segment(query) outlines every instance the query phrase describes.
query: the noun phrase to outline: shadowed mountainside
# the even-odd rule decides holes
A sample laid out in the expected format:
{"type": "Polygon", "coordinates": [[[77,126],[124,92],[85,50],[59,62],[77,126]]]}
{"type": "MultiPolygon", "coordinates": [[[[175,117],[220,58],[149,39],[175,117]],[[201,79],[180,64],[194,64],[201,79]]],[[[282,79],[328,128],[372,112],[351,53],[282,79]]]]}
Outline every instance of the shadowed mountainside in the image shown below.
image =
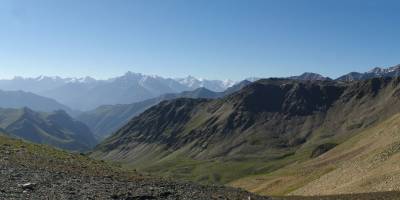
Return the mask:
{"type": "Polygon", "coordinates": [[[96,140],[87,126],[73,119],[65,112],[61,110],[48,113],[40,112],[36,112],[27,108],[21,109],[0,109],[0,127],[10,136],[27,140],[35,143],[46,144],[65,149],[75,151],[85,151],[91,149],[96,144],[96,140]]]}
{"type": "Polygon", "coordinates": [[[131,119],[136,116],[140,114],[149,108],[165,100],[170,100],[178,98],[203,98],[212,99],[219,98],[237,91],[251,83],[252,82],[247,81],[243,81],[222,92],[214,92],[205,88],[199,88],[195,90],[191,91],[186,91],[181,93],[173,94],[168,94],[162,95],[156,98],[151,99],[136,103],[129,104],[109,105],[101,106],[91,111],[85,112],[78,116],[77,119],[85,123],[93,132],[100,140],[105,138],[109,136],[120,128],[124,125],[131,119]]]}
{"type": "MultiPolygon", "coordinates": [[[[390,118],[400,111],[399,100],[400,89],[399,78],[377,78],[368,80],[348,83],[329,81],[305,81],[282,79],[264,79],[250,85],[237,92],[223,98],[212,100],[183,98],[170,101],[164,101],[134,118],[126,125],[98,146],[92,154],[92,157],[120,161],[136,168],[163,175],[209,183],[229,183],[252,190],[252,187],[246,187],[246,181],[236,184],[235,181],[248,177],[271,173],[283,167],[319,158],[327,152],[340,148],[340,144],[390,118]]],[[[285,194],[295,189],[295,187],[277,192],[272,194],[285,194]]],[[[261,185],[261,181],[254,185],[261,185]]]]}

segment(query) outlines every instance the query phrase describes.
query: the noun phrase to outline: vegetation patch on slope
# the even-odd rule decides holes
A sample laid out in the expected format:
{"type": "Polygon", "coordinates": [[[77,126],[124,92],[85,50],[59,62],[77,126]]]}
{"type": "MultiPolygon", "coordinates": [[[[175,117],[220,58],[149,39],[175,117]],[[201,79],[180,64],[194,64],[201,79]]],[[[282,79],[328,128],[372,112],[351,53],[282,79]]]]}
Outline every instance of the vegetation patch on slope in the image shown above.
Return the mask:
{"type": "Polygon", "coordinates": [[[400,115],[396,115],[391,118],[370,128],[363,131],[334,148],[330,151],[316,158],[302,162],[293,164],[273,172],[262,175],[252,176],[234,181],[229,185],[245,188],[251,191],[263,194],[276,195],[316,195],[329,194],[358,193],[400,190],[400,180],[398,167],[400,158],[399,149],[400,133],[398,127],[400,120],[400,115]]]}

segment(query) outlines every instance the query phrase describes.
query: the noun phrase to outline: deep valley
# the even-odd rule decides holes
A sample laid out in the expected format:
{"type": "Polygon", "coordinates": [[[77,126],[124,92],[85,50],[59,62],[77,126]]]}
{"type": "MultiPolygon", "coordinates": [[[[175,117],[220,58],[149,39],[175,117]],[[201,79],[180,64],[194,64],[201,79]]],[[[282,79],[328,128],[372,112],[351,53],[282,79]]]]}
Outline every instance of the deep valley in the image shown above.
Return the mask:
{"type": "Polygon", "coordinates": [[[388,76],[355,80],[334,80],[310,73],[294,77],[261,79],[254,82],[244,81],[229,88],[224,92],[215,92],[205,88],[178,93],[172,93],[130,104],[106,105],[93,110],[76,114],[63,111],[36,111],[29,108],[5,108],[0,110],[1,144],[1,174],[2,178],[0,198],[9,199],[32,198],[68,199],[72,198],[103,199],[249,199],[342,199],[396,199],[400,190],[399,152],[400,134],[398,130],[400,106],[400,78],[388,76]]]}

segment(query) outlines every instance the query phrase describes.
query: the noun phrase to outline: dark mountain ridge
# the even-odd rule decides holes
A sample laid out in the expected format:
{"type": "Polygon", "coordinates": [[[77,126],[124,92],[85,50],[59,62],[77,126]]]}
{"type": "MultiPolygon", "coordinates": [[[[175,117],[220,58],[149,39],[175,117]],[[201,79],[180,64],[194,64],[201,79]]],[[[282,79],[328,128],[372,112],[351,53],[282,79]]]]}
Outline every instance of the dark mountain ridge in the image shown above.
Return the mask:
{"type": "Polygon", "coordinates": [[[333,81],[309,81],[282,79],[266,79],[258,81],[245,87],[241,90],[222,98],[214,99],[191,99],[183,98],[170,101],[164,101],[134,118],[126,125],[97,147],[91,156],[107,159],[121,161],[137,167],[143,167],[148,170],[205,181],[227,182],[249,174],[272,170],[285,164],[310,157],[313,150],[323,143],[340,143],[359,131],[387,118],[400,111],[398,95],[400,90],[400,78],[375,78],[369,80],[346,83],[333,81]],[[209,166],[210,170],[200,175],[193,175],[194,172],[181,171],[181,167],[195,170],[195,166],[209,166]],[[237,168],[234,174],[228,170],[218,171],[224,163],[237,168]],[[270,168],[265,168],[268,162],[281,159],[285,161],[270,168]],[[186,160],[187,164],[182,164],[182,160],[186,160]],[[198,165],[189,164],[193,162],[198,165]]]}
{"type": "Polygon", "coordinates": [[[287,78],[290,79],[297,80],[314,81],[321,81],[332,80],[328,77],[325,77],[321,75],[316,73],[306,72],[298,76],[292,76],[287,78]]]}
{"type": "Polygon", "coordinates": [[[164,94],[156,98],[149,99],[144,101],[130,104],[125,104],[111,105],[101,106],[91,111],[85,112],[78,116],[77,119],[83,122],[88,126],[89,126],[94,133],[99,139],[103,139],[110,135],[126,124],[129,120],[145,111],[147,109],[165,100],[169,100],[179,98],[200,98],[213,99],[222,97],[230,94],[239,90],[252,82],[247,81],[243,81],[222,92],[215,92],[202,87],[191,91],[186,91],[179,93],[164,94]]]}

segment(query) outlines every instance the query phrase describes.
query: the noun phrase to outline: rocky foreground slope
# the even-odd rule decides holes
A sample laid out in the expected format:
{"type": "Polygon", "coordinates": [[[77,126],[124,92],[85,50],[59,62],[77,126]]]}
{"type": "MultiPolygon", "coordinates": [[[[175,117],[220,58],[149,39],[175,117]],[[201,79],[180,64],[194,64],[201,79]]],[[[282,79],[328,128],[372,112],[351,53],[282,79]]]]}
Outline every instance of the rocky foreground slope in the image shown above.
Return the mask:
{"type": "Polygon", "coordinates": [[[14,200],[25,199],[48,199],[52,200],[77,199],[120,199],[129,200],[174,199],[243,199],[263,199],[267,200],[267,197],[262,197],[237,189],[222,187],[203,186],[185,182],[178,182],[156,178],[151,178],[142,176],[134,172],[129,172],[101,161],[95,161],[84,156],[72,154],[41,145],[36,145],[13,139],[2,136],[0,136],[0,199],[14,200]]]}

